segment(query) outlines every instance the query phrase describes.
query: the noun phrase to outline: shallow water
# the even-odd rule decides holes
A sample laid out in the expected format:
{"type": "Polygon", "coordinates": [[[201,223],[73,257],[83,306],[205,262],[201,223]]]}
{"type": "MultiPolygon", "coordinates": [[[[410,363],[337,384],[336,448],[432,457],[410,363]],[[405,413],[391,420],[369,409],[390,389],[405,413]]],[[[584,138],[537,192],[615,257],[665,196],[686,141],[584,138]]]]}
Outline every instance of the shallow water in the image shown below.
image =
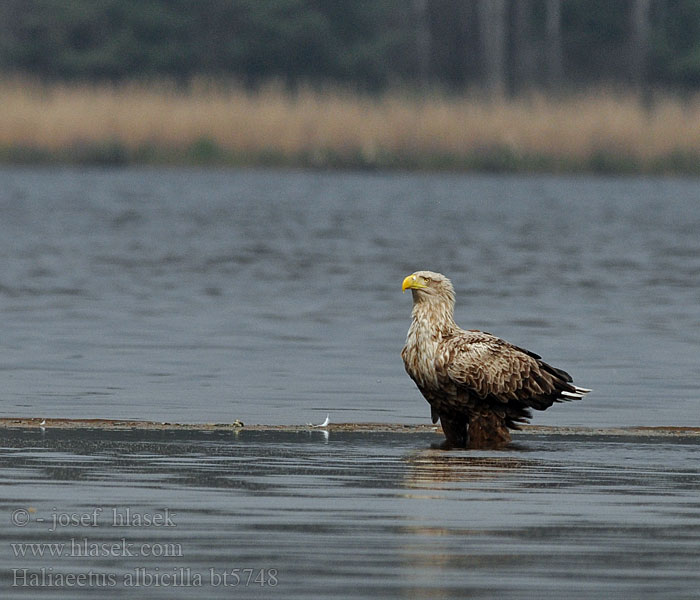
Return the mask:
{"type": "Polygon", "coordinates": [[[497,452],[446,452],[429,448],[439,437],[434,434],[382,433],[258,432],[233,433],[74,431],[5,430],[0,455],[0,479],[3,483],[0,526],[3,598],[79,598],[78,585],[57,576],[93,576],[89,595],[100,589],[100,598],[125,597],[127,592],[155,598],[308,597],[447,598],[696,598],[700,584],[700,441],[698,437],[555,435],[519,434],[512,448],[497,452]],[[54,557],[32,555],[49,551],[53,543],[54,557]]]}
{"type": "Polygon", "coordinates": [[[429,267],[452,277],[458,294],[457,320],[466,328],[485,329],[539,353],[574,375],[577,383],[595,390],[583,403],[556,406],[534,422],[553,425],[700,425],[698,350],[700,346],[700,184],[695,180],[383,174],[327,174],[267,171],[16,169],[0,168],[0,333],[3,344],[1,416],[128,418],[194,422],[319,423],[329,411],[332,421],[426,422],[429,409],[403,371],[399,355],[409,323],[411,296],[400,294],[401,279],[414,270],[429,267]]]}

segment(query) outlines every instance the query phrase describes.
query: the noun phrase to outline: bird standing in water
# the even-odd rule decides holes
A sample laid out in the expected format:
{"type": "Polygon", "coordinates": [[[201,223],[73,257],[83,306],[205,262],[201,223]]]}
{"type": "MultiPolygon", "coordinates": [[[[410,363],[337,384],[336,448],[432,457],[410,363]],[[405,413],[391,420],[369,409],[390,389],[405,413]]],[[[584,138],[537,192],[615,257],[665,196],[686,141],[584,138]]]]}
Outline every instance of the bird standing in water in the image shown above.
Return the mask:
{"type": "Polygon", "coordinates": [[[402,356],[406,370],[430,405],[433,424],[439,419],[446,438],[443,448],[501,448],[511,441],[509,429],[516,429],[532,417],[531,409],[544,410],[556,402],[581,398],[591,390],[575,386],[569,373],[545,363],[540,356],[485,332],[461,329],[454,321],[455,292],[450,280],[442,274],[426,271],[418,271],[404,278],[402,290],[411,289],[413,297],[412,319],[402,356]]]}

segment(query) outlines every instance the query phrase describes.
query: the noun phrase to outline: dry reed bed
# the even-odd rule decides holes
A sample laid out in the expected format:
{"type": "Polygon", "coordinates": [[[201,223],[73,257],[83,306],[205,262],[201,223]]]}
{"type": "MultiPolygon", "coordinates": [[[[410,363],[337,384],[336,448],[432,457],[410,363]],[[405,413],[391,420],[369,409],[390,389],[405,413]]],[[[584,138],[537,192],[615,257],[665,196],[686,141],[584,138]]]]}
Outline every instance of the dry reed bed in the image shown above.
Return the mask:
{"type": "Polygon", "coordinates": [[[505,167],[536,166],[574,170],[590,168],[602,159],[643,170],[651,168],[677,170],[674,160],[682,162],[680,170],[700,171],[700,94],[683,100],[669,96],[657,97],[650,107],[645,107],[636,96],[600,91],[554,98],[536,94],[517,99],[489,99],[476,95],[412,94],[395,91],[374,98],[335,90],[314,91],[306,88],[291,96],[278,86],[270,86],[253,93],[234,87],[200,81],[184,90],[170,84],[70,85],[65,84],[41,85],[21,80],[0,81],[0,146],[8,157],[12,148],[34,149],[41,155],[71,160],[71,150],[115,146],[127,157],[157,161],[197,159],[196,149],[203,151],[203,158],[221,162],[253,162],[265,156],[286,164],[324,164],[334,160],[344,165],[412,166],[478,167],[480,156],[500,156],[505,167]]]}

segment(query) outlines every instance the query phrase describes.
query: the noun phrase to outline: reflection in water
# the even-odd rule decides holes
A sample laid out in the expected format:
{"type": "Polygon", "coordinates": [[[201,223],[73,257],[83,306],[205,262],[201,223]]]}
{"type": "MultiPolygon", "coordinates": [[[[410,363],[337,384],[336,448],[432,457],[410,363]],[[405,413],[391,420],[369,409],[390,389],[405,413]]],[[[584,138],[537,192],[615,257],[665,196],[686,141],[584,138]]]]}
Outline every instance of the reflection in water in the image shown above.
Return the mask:
{"type": "Polygon", "coordinates": [[[545,468],[542,464],[535,461],[513,456],[504,456],[495,451],[493,456],[485,456],[472,451],[454,451],[448,452],[436,449],[429,449],[407,455],[405,459],[409,467],[406,486],[410,488],[431,489],[445,489],[445,484],[497,478],[515,472],[521,472],[528,469],[545,468]]]}
{"type": "MultiPolygon", "coordinates": [[[[435,440],[435,433],[331,432],[327,441],[321,431],[237,431],[233,432],[60,430],[48,428],[43,434],[36,430],[4,430],[0,458],[0,480],[4,481],[0,510],[0,556],[3,599],[39,597],[34,591],[12,586],[12,569],[53,567],[67,573],[90,571],[114,574],[118,579],[138,568],[161,573],[184,567],[207,578],[209,571],[249,567],[279,570],[279,588],[234,589],[235,597],[307,597],[386,598],[407,597],[484,598],[561,597],[584,589],[583,598],[622,597],[659,598],[658,589],[678,591],[673,597],[692,597],[700,585],[700,515],[698,511],[700,438],[693,436],[518,435],[518,447],[496,452],[420,450],[435,440]],[[29,557],[16,554],[12,543],[69,543],[84,540],[107,544],[181,544],[181,556],[91,556],[29,557]],[[113,508],[151,514],[170,510],[175,528],[113,527],[105,519],[113,508]],[[103,507],[99,527],[64,526],[53,532],[36,519],[58,514],[90,514],[103,507]],[[12,511],[32,508],[31,522],[21,527],[11,524],[12,511]]],[[[231,598],[232,590],[207,584],[202,588],[149,587],[148,596],[156,598],[231,598]]],[[[98,591],[102,598],[122,598],[129,590],[121,585],[98,591]]],[[[75,598],[74,589],[51,589],[51,600],[75,598]]]]}
{"type": "MultiPolygon", "coordinates": [[[[486,454],[472,451],[446,451],[435,449],[408,453],[404,459],[408,467],[404,481],[405,497],[420,501],[428,500],[433,504],[436,518],[428,520],[421,518],[412,518],[402,527],[407,536],[401,553],[404,558],[407,571],[413,573],[447,573],[458,571],[468,574],[477,569],[487,568],[494,558],[464,551],[472,544],[479,544],[478,540],[493,533],[484,530],[483,523],[474,519],[473,503],[479,498],[479,484],[489,483],[495,488],[499,488],[502,478],[526,477],[529,472],[546,469],[545,463],[495,451],[486,454]],[[446,550],[455,543],[459,543],[460,550],[446,550]],[[441,521],[439,515],[444,515],[444,524],[436,526],[435,521],[441,521]],[[454,515],[456,501],[458,514],[454,515]]],[[[432,587],[425,582],[415,581],[414,591],[419,596],[421,590],[428,596],[427,592],[436,592],[431,597],[450,597],[452,592],[437,580],[432,587]]],[[[498,562],[502,566],[505,558],[499,555],[498,562]]]]}
{"type": "MultiPolygon", "coordinates": [[[[587,437],[527,435],[520,437],[517,451],[482,453],[426,451],[408,453],[404,458],[407,468],[403,485],[409,503],[403,531],[401,552],[414,596],[457,597],[501,597],[512,598],[572,595],[587,598],[636,596],[640,598],[670,595],[668,590],[691,592],[676,579],[676,572],[700,582],[692,563],[700,559],[700,522],[697,501],[700,477],[691,484],[683,462],[693,456],[700,459],[700,443],[696,436],[680,439],[623,438],[601,435],[587,437]],[[675,559],[668,561],[667,551],[674,553],[675,559]]],[[[700,476],[697,466],[690,468],[695,477],[700,476]]]]}

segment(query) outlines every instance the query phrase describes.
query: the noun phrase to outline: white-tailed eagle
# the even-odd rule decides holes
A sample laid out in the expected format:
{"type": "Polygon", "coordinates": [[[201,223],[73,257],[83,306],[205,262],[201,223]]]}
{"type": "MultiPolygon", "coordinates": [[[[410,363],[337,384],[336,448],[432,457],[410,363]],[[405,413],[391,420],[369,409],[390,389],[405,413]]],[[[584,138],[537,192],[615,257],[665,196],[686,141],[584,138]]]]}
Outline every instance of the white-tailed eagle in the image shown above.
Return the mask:
{"type": "Polygon", "coordinates": [[[491,334],[475,330],[464,331],[454,321],[455,293],[450,280],[442,274],[426,271],[417,271],[403,280],[402,290],[411,289],[413,297],[412,319],[402,357],[407,372],[431,406],[432,422],[440,420],[446,440],[442,447],[479,448],[500,448],[511,441],[509,429],[516,429],[531,418],[531,409],[544,410],[556,402],[581,398],[590,390],[573,385],[570,374],[544,362],[539,355],[511,344],[491,334]]]}

